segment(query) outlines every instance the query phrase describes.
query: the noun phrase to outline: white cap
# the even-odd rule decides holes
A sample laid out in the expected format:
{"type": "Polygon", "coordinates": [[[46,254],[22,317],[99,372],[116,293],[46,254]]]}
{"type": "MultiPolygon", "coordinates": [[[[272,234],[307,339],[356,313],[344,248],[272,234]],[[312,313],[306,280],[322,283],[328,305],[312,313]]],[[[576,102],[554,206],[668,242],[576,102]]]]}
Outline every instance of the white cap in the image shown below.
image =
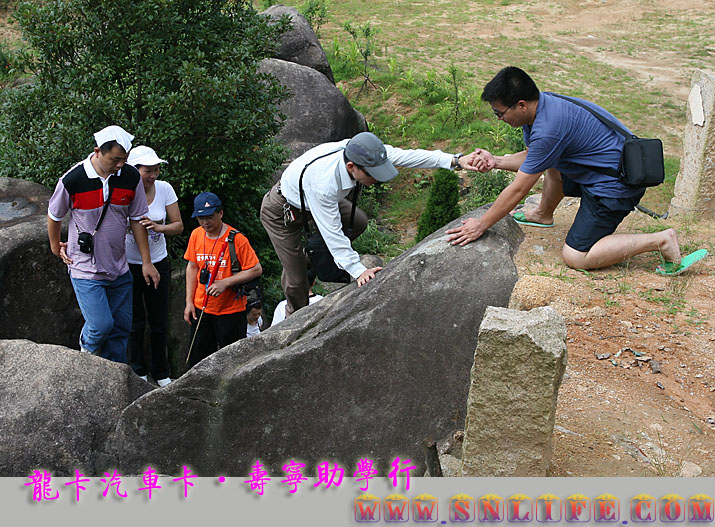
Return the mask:
{"type": "Polygon", "coordinates": [[[100,147],[106,143],[111,141],[115,141],[124,148],[125,152],[129,152],[131,150],[132,142],[134,136],[130,134],[120,127],[115,125],[111,125],[95,133],[94,136],[97,146],[100,147]]]}
{"type": "Polygon", "coordinates": [[[159,158],[154,149],[144,145],[140,145],[133,148],[130,152],[128,158],[127,163],[135,167],[139,165],[148,166],[154,166],[163,163],[167,163],[167,161],[159,158]]]}

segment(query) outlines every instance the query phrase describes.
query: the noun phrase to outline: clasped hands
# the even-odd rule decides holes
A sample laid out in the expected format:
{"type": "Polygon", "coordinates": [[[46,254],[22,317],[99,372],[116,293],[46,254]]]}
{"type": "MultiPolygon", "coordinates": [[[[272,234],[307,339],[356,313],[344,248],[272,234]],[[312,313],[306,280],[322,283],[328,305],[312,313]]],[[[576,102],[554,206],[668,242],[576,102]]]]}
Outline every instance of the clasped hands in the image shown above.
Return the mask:
{"type": "Polygon", "coordinates": [[[463,157],[466,161],[468,165],[463,168],[469,169],[483,173],[491,170],[496,167],[495,157],[491,153],[484,149],[476,148],[473,152],[463,157]]]}

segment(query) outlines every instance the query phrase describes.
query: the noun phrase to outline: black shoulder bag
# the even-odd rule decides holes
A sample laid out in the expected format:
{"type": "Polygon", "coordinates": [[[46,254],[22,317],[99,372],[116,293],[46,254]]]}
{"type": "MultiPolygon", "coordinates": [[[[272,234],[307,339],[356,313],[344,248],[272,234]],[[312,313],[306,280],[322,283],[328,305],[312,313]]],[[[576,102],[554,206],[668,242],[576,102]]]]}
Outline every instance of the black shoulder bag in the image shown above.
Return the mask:
{"type": "MultiPolygon", "coordinates": [[[[326,282],[349,283],[352,277],[348,272],[338,267],[318,228],[312,235],[306,213],[302,181],[305,171],[311,164],[319,159],[329,156],[344,149],[340,149],[317,157],[305,165],[300,175],[299,182],[299,189],[301,204],[301,210],[305,234],[305,251],[317,276],[321,281],[326,282]]],[[[351,215],[348,231],[348,237],[352,229],[358,195],[360,190],[360,183],[356,182],[356,186],[353,191],[351,215]]]]}
{"type": "Polygon", "coordinates": [[[571,98],[555,94],[551,94],[555,96],[571,102],[587,110],[607,126],[625,137],[624,143],[618,170],[601,167],[583,165],[592,170],[600,173],[617,177],[628,186],[637,187],[650,187],[660,185],[665,179],[662,142],[658,139],[648,139],[635,136],[585,105],[571,98]]]}
{"type": "MultiPolygon", "coordinates": [[[[261,300],[260,276],[232,287],[237,294],[237,298],[244,296],[249,297],[247,296],[257,297],[256,300],[261,300]]],[[[234,240],[239,231],[235,230],[230,230],[227,239],[231,261],[231,268],[232,276],[242,271],[242,267],[237,257],[234,240]]]]}

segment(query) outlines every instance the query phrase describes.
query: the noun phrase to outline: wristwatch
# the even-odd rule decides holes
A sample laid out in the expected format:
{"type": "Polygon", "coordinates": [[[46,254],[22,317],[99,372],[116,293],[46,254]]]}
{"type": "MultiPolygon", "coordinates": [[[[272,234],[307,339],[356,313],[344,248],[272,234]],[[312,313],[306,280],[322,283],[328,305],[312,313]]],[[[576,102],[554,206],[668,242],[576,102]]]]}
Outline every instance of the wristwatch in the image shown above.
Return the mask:
{"type": "Polygon", "coordinates": [[[454,165],[455,163],[454,170],[457,171],[462,170],[463,167],[459,164],[459,159],[465,155],[462,153],[458,153],[453,156],[454,165]]]}

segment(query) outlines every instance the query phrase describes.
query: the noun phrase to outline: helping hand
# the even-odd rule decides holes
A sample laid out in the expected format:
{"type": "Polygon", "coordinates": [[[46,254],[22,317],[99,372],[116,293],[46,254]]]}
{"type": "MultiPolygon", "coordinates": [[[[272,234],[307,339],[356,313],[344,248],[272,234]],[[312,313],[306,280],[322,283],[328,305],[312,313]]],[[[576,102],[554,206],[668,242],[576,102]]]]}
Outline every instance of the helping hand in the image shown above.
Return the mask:
{"type": "Polygon", "coordinates": [[[464,246],[482,236],[485,230],[481,226],[480,221],[476,218],[469,218],[462,221],[462,226],[452,229],[446,231],[447,234],[454,234],[447,239],[453,245],[457,245],[464,246]]]}
{"type": "Polygon", "coordinates": [[[495,169],[496,163],[494,156],[486,150],[477,148],[470,156],[470,165],[472,166],[472,170],[476,170],[483,173],[495,169]]]}

